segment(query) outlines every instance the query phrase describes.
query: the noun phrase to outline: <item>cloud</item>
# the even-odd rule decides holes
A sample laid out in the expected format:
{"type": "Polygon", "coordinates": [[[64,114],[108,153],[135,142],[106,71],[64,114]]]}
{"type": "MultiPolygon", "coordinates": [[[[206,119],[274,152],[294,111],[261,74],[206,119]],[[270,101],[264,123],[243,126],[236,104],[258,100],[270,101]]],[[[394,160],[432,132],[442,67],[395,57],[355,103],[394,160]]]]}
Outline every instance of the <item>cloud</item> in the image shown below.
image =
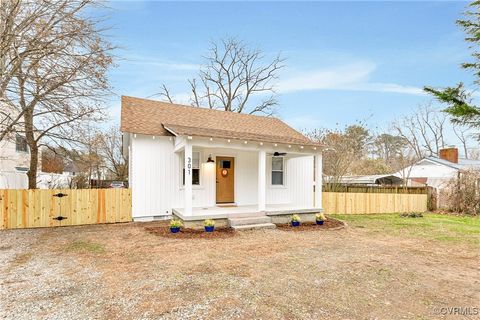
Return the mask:
{"type": "Polygon", "coordinates": [[[407,86],[393,83],[369,82],[369,78],[376,68],[375,64],[368,62],[358,62],[329,68],[320,69],[304,72],[298,72],[293,74],[288,78],[280,82],[277,86],[277,92],[282,93],[288,93],[311,90],[335,90],[358,91],[383,92],[388,92],[405,94],[424,95],[423,89],[412,86],[407,86]]]}
{"type": "Polygon", "coordinates": [[[129,64],[140,65],[150,67],[158,67],[163,69],[167,69],[181,71],[198,71],[201,65],[197,64],[185,63],[168,60],[159,58],[137,55],[127,56],[123,62],[129,64]]]}

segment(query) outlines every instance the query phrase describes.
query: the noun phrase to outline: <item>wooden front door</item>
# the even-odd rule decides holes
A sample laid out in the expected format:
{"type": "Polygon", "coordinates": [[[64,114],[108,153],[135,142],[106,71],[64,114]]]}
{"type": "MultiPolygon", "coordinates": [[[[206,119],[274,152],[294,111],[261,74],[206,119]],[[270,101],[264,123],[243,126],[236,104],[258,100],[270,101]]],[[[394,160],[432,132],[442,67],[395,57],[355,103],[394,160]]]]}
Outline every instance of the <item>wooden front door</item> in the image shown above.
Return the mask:
{"type": "Polygon", "coordinates": [[[234,203],[234,157],[216,157],[216,203],[234,203]]]}

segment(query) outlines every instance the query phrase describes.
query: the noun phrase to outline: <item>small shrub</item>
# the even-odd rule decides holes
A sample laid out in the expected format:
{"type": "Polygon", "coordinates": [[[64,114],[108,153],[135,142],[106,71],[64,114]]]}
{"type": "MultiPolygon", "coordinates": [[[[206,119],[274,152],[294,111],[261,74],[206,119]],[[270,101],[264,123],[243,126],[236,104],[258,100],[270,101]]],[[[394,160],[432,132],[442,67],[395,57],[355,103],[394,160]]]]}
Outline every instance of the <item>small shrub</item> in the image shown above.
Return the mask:
{"type": "Polygon", "coordinates": [[[176,219],[172,219],[170,222],[170,228],[177,228],[182,227],[182,223],[181,221],[176,219]]]}
{"type": "Polygon", "coordinates": [[[294,222],[300,222],[301,220],[300,216],[296,214],[294,214],[293,216],[292,214],[291,221],[294,222]]]}
{"type": "Polygon", "coordinates": [[[457,177],[451,179],[448,184],[444,193],[447,210],[448,209],[453,212],[474,215],[480,215],[480,170],[469,170],[464,172],[463,172],[457,177]]]}
{"type": "Polygon", "coordinates": [[[215,221],[211,219],[206,219],[204,222],[204,226],[207,227],[211,227],[215,225],[215,221]]]}
{"type": "Polygon", "coordinates": [[[327,220],[326,216],[322,213],[317,213],[315,216],[317,221],[323,221],[327,220]]]}

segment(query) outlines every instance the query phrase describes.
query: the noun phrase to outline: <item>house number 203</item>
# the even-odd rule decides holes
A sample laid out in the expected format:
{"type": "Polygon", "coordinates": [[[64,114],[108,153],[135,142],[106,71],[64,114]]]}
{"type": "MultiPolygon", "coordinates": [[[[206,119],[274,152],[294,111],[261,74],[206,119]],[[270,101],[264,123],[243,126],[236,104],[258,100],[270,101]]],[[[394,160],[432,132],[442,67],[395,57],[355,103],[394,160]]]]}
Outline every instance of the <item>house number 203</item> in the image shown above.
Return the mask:
{"type": "Polygon", "coordinates": [[[187,160],[187,174],[190,175],[191,175],[192,161],[191,157],[188,157],[187,160]]]}

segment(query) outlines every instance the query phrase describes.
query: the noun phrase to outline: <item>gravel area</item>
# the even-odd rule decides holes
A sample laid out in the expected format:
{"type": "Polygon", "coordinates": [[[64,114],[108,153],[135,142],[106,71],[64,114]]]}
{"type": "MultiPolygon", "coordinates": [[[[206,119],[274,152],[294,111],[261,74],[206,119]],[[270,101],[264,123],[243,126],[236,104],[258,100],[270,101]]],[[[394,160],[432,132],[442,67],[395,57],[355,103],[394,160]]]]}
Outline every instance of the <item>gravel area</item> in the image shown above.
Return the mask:
{"type": "Polygon", "coordinates": [[[434,308],[448,306],[478,307],[480,299],[479,248],[471,245],[428,240],[379,232],[372,233],[366,228],[349,227],[338,230],[306,230],[299,232],[278,229],[238,232],[232,236],[207,239],[181,239],[156,235],[151,228],[166,227],[165,222],[154,222],[22,230],[0,231],[0,318],[13,319],[266,319],[438,319],[434,308]]]}

